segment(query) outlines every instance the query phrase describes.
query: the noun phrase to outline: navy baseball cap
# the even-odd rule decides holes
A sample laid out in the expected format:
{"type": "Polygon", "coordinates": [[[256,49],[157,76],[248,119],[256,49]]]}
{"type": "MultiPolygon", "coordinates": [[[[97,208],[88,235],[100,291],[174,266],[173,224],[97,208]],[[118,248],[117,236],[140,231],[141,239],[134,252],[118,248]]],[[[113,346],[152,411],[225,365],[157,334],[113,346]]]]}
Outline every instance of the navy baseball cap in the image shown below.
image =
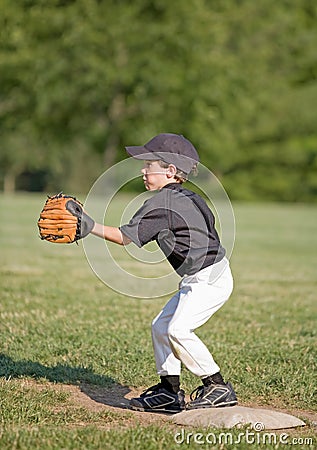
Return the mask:
{"type": "Polygon", "coordinates": [[[125,147],[128,154],[136,159],[145,160],[161,160],[169,164],[173,164],[178,169],[187,174],[189,174],[199,161],[199,156],[195,148],[191,142],[184,137],[185,136],[169,133],[163,133],[154,137],[148,142],[142,146],[131,146],[125,147]]]}

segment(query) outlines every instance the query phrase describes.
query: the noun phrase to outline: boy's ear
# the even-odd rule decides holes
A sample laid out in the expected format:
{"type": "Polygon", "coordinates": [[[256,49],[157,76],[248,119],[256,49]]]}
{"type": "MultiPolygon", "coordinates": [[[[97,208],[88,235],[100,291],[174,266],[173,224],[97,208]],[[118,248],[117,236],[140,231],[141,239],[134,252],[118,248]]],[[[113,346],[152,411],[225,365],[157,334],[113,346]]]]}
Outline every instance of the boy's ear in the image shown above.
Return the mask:
{"type": "Polygon", "coordinates": [[[168,167],[167,175],[171,177],[174,177],[176,175],[177,171],[177,169],[175,165],[171,164],[168,167]]]}

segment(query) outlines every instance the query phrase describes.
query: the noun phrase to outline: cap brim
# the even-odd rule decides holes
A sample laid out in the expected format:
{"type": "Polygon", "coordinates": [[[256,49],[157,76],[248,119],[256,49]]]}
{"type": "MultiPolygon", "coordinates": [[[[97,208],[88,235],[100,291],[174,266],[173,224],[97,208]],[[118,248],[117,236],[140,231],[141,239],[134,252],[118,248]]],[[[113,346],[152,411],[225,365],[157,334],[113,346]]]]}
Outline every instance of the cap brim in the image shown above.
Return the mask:
{"type": "Polygon", "coordinates": [[[155,154],[151,152],[143,146],[130,146],[125,148],[128,154],[134,158],[142,160],[156,160],[159,158],[155,154]]]}

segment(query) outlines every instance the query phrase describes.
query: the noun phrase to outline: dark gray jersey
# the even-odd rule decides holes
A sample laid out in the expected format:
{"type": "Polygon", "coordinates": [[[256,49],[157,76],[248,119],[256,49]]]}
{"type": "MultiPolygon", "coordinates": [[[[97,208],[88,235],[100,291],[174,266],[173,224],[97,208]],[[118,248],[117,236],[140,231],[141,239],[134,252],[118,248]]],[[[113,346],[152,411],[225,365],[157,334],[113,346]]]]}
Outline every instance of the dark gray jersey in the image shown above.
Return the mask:
{"type": "Polygon", "coordinates": [[[123,234],[140,247],[151,241],[155,240],[176,272],[181,276],[191,275],[204,268],[222,260],[225,254],[225,249],[221,246],[218,234],[215,228],[215,218],[205,201],[197,194],[183,187],[178,183],[172,183],[165,186],[151,198],[145,202],[132,218],[129,223],[120,227],[123,234]]]}

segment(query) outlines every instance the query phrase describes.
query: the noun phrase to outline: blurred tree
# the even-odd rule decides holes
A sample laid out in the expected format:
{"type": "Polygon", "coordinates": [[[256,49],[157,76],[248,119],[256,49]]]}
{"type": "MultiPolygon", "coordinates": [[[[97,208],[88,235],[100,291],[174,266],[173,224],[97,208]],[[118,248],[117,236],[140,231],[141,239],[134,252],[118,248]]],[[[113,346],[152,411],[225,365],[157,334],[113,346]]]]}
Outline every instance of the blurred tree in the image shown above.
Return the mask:
{"type": "Polygon", "coordinates": [[[316,29],[317,4],[312,0],[255,1],[251,0],[194,0],[190,2],[161,0],[108,1],[88,0],[0,0],[0,133],[0,169],[6,190],[13,190],[15,178],[24,172],[47,171],[47,189],[87,189],[101,171],[126,156],[123,146],[142,143],[161,131],[182,133],[194,142],[201,155],[201,160],[217,174],[233,198],[257,198],[287,200],[311,200],[317,197],[316,166],[317,162],[316,105],[317,96],[316,29]]]}

